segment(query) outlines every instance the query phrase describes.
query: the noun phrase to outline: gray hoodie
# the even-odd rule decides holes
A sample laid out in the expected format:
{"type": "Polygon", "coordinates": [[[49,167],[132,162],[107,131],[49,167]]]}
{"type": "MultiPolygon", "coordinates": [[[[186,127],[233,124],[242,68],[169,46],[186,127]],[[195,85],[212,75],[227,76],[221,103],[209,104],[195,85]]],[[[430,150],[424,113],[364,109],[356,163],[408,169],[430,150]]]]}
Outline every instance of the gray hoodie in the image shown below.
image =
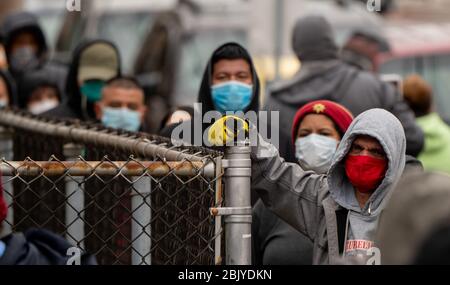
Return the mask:
{"type": "MultiPolygon", "coordinates": [[[[395,116],[382,109],[371,109],[356,117],[340,142],[329,171],[327,175],[318,175],[311,171],[304,171],[298,164],[287,163],[280,157],[276,148],[261,139],[257,147],[252,147],[252,186],[256,190],[267,207],[288,223],[311,239],[314,243],[313,256],[313,264],[334,264],[342,262],[341,252],[345,252],[343,246],[347,242],[360,249],[374,246],[375,234],[379,217],[385,205],[391,189],[395,186],[404,170],[406,143],[404,132],[401,124],[395,116]],[[386,153],[389,162],[385,177],[368,201],[363,209],[360,209],[352,186],[345,175],[344,160],[354,140],[357,135],[368,135],[377,139],[386,153]],[[344,222],[339,222],[339,215],[344,212],[344,222]],[[343,232],[345,240],[340,239],[343,232]]],[[[361,250],[349,250],[346,255],[361,254],[361,250]]]]}

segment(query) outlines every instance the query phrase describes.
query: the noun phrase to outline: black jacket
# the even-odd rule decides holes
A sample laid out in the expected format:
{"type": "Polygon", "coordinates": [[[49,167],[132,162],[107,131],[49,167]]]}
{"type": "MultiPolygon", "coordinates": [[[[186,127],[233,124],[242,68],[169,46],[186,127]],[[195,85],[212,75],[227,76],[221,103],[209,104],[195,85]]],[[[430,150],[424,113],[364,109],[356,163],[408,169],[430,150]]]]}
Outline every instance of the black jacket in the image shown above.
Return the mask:
{"type": "MultiPolygon", "coordinates": [[[[68,254],[68,250],[74,246],[63,238],[49,231],[41,229],[31,229],[21,233],[10,234],[0,240],[5,243],[6,249],[2,257],[0,257],[0,265],[67,265],[68,262],[72,255],[68,254]]],[[[97,262],[94,256],[81,252],[80,265],[96,265],[97,262]]]]}
{"type": "MultiPolygon", "coordinates": [[[[120,62],[120,57],[118,49],[112,42],[106,40],[97,39],[93,40],[87,40],[79,44],[73,53],[72,59],[66,81],[65,90],[65,95],[66,99],[57,107],[44,113],[44,116],[68,119],[91,120],[95,120],[94,105],[86,101],[82,96],[78,82],[78,74],[81,54],[85,49],[94,44],[103,42],[113,47],[117,52],[117,56],[120,62]]],[[[119,66],[118,74],[120,74],[120,68],[119,66]]]]}

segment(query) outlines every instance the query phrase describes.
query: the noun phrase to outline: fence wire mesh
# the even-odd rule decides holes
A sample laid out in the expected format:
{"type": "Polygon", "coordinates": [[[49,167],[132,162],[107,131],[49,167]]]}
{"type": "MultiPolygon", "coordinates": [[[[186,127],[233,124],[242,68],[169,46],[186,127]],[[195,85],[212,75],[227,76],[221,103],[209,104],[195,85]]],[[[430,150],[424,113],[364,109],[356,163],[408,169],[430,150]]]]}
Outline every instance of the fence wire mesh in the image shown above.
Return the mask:
{"type": "Polygon", "coordinates": [[[0,114],[0,124],[6,127],[0,140],[0,147],[4,151],[1,166],[2,184],[9,207],[9,214],[5,226],[15,233],[33,227],[47,229],[64,236],[76,246],[95,255],[99,264],[215,264],[215,241],[222,238],[208,209],[219,206],[222,199],[215,191],[221,181],[222,171],[216,171],[216,162],[222,158],[222,153],[204,148],[172,145],[168,139],[141,133],[130,133],[104,128],[99,125],[65,121],[52,121],[22,113],[6,110],[0,114]]]}

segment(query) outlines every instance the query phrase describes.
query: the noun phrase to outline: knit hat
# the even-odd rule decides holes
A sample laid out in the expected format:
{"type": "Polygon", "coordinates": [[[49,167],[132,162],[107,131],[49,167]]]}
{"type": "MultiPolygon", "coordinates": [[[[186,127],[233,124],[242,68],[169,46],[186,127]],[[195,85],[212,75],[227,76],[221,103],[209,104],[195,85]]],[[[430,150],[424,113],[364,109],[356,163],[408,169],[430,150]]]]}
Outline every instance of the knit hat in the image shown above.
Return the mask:
{"type": "Polygon", "coordinates": [[[347,129],[350,125],[353,119],[353,116],[351,112],[343,106],[337,103],[327,100],[316,100],[318,101],[313,101],[305,105],[297,111],[296,115],[294,116],[294,120],[292,130],[292,139],[294,143],[295,141],[297,131],[301,121],[306,115],[311,114],[321,114],[326,116],[330,118],[336,125],[342,133],[345,133],[347,129]]]}

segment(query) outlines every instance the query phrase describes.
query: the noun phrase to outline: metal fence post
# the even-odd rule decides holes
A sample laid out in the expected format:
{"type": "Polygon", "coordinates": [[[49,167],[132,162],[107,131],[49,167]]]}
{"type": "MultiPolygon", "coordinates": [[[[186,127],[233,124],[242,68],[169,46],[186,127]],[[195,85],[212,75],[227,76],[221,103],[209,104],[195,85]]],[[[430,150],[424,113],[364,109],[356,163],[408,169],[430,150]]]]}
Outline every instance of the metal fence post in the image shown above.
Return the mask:
{"type": "MultiPolygon", "coordinates": [[[[84,240],[85,236],[84,221],[84,202],[85,204],[84,191],[82,184],[85,177],[79,176],[65,176],[66,196],[65,214],[66,236],[67,240],[82,249],[84,249],[84,240]]],[[[83,152],[83,146],[71,143],[64,145],[64,155],[68,161],[75,161],[83,152]]]]}
{"type": "Polygon", "coordinates": [[[151,198],[150,200],[151,186],[151,178],[147,176],[141,177],[133,177],[133,189],[131,195],[132,219],[131,223],[132,253],[132,265],[151,265],[151,256],[150,252],[151,248],[151,210],[150,206],[151,198]]]}
{"type": "MultiPolygon", "coordinates": [[[[6,220],[3,223],[2,231],[0,231],[0,237],[8,234],[12,232],[12,226],[14,222],[14,214],[12,205],[13,201],[13,191],[12,176],[2,176],[2,185],[4,192],[4,198],[8,206],[8,212],[6,220]]],[[[12,161],[14,156],[13,149],[13,145],[12,132],[6,128],[0,126],[0,156],[7,161],[12,161]]]]}
{"type": "Polygon", "coordinates": [[[251,265],[251,224],[252,220],[251,211],[251,198],[250,194],[251,180],[251,171],[250,146],[234,146],[232,147],[227,147],[225,153],[225,160],[222,162],[225,169],[224,175],[225,185],[225,202],[226,208],[222,208],[222,215],[226,216],[224,220],[225,224],[226,260],[227,265],[251,265]]]}

